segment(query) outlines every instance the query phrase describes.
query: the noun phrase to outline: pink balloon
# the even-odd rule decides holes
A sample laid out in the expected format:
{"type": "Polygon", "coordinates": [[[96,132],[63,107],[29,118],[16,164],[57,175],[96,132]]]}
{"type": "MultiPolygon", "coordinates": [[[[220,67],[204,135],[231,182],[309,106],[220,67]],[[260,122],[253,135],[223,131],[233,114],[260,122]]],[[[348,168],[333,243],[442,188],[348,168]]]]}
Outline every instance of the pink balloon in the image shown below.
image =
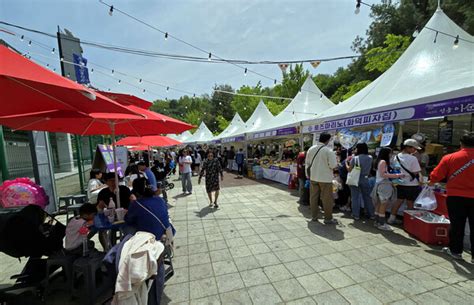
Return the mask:
{"type": "Polygon", "coordinates": [[[14,180],[8,180],[3,183],[0,187],[0,204],[4,207],[8,207],[25,206],[31,204],[37,205],[44,209],[50,200],[42,187],[36,184],[28,178],[18,178],[14,180]]]}

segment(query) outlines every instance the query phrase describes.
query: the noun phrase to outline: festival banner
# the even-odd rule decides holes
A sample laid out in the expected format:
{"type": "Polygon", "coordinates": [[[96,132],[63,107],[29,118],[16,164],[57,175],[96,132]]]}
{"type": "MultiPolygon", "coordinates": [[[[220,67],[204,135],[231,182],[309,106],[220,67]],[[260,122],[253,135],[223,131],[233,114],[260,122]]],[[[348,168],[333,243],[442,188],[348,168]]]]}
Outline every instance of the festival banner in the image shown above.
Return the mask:
{"type": "Polygon", "coordinates": [[[309,133],[346,128],[350,128],[358,126],[377,124],[410,120],[415,120],[434,117],[439,117],[453,115],[472,113],[474,112],[474,95],[461,97],[436,102],[384,111],[376,112],[348,117],[340,119],[326,121],[320,124],[305,126],[303,128],[303,133],[309,133]]]}

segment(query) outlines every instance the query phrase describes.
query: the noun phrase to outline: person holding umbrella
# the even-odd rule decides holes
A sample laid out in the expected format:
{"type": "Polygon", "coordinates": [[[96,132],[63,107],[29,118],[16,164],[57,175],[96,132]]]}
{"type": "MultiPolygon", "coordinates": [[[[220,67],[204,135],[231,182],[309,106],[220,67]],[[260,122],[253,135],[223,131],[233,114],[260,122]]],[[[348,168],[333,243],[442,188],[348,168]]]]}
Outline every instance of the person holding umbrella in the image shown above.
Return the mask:
{"type": "Polygon", "coordinates": [[[207,158],[204,162],[199,177],[198,183],[200,184],[202,178],[205,173],[206,187],[206,191],[208,195],[210,201],[209,205],[210,207],[214,206],[214,208],[219,208],[217,201],[219,194],[220,189],[219,180],[219,175],[223,181],[223,172],[220,161],[216,158],[214,158],[214,151],[209,151],[207,158]],[[212,193],[215,192],[215,197],[213,202],[212,193]]]}

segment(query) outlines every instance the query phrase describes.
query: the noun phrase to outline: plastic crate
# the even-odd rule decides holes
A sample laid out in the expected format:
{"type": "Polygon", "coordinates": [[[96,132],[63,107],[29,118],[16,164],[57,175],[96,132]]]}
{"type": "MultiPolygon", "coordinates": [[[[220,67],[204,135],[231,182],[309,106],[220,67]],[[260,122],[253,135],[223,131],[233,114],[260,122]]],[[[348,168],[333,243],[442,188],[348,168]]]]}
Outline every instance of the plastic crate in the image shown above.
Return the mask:
{"type": "Polygon", "coordinates": [[[438,216],[437,214],[427,211],[407,210],[404,213],[404,230],[426,244],[435,245],[448,245],[449,241],[449,237],[448,234],[450,225],[449,220],[445,223],[435,222],[431,222],[421,218],[421,214],[426,213],[432,214],[438,216]]]}

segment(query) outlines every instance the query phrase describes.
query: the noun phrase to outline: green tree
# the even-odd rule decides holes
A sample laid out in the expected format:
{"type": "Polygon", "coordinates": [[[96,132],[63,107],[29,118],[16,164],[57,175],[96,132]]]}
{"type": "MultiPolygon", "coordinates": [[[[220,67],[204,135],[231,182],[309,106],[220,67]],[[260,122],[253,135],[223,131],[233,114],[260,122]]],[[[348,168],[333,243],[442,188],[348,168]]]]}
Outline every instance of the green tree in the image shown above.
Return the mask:
{"type": "Polygon", "coordinates": [[[367,51],[366,55],[367,57],[367,63],[364,68],[369,71],[373,71],[384,72],[390,68],[398,59],[408,47],[410,44],[410,37],[401,35],[387,34],[386,38],[384,42],[384,46],[375,47],[367,51]]]}
{"type": "MultiPolygon", "coordinates": [[[[235,95],[231,103],[231,106],[234,112],[238,112],[243,120],[247,121],[257,106],[261,98],[257,97],[247,96],[243,96],[235,95]]],[[[254,87],[245,85],[238,89],[236,93],[252,95],[261,95],[262,89],[260,82],[254,87]]]]}
{"type": "Polygon", "coordinates": [[[210,101],[211,106],[210,111],[215,117],[220,116],[224,117],[227,120],[231,120],[234,114],[231,105],[233,98],[233,94],[227,94],[219,91],[224,91],[234,93],[234,89],[230,85],[225,84],[221,85],[215,85],[214,90],[211,96],[210,101]]]}

